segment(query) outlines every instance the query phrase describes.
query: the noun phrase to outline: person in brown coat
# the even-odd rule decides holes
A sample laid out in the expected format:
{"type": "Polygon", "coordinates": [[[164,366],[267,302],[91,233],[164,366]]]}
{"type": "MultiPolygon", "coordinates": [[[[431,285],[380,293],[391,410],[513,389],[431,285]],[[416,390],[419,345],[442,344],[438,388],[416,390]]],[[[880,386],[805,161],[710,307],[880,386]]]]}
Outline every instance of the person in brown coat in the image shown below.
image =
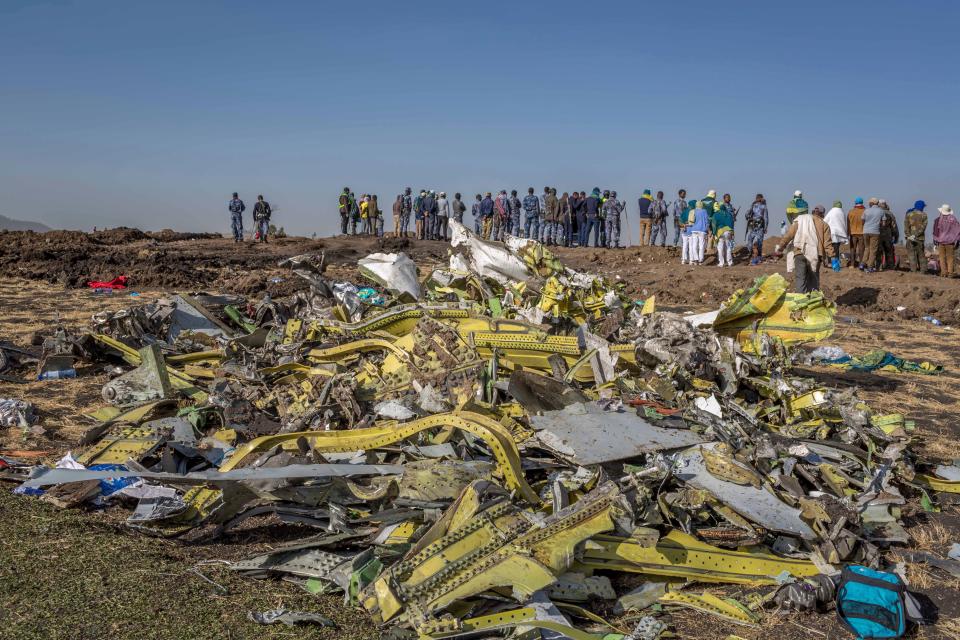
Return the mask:
{"type": "Polygon", "coordinates": [[[847,216],[848,224],[848,233],[850,245],[850,257],[847,264],[848,267],[859,266],[863,261],[863,256],[865,248],[863,234],[863,216],[865,209],[862,198],[856,198],[854,207],[849,211],[847,216]]]}
{"type": "MultiPolygon", "coordinates": [[[[793,242],[794,247],[795,290],[799,293],[807,293],[820,289],[820,268],[825,259],[830,259],[832,268],[835,272],[840,272],[840,263],[833,246],[830,228],[824,221],[825,209],[821,206],[817,206],[812,213],[801,214],[794,220],[781,241],[784,247],[793,242]]],[[[780,245],[775,250],[780,252],[780,245]]]]}

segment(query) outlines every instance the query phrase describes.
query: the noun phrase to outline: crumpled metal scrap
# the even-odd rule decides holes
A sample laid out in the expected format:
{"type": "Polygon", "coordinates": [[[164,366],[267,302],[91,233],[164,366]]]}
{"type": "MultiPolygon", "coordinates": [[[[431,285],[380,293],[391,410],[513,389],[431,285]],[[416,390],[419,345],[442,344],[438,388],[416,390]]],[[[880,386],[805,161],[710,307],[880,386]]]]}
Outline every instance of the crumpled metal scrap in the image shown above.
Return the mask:
{"type": "MultiPolygon", "coordinates": [[[[252,577],[318,580],[341,589],[383,624],[413,628],[423,637],[442,638],[517,625],[567,628],[540,610],[556,601],[589,613],[593,595],[611,599],[619,595],[593,571],[625,571],[671,579],[783,586],[775,599],[784,606],[807,608],[821,596],[801,581],[849,562],[877,565],[885,548],[903,539],[898,510],[916,495],[916,485],[957,481],[920,475],[908,446],[910,422],[900,415],[878,415],[849,391],[834,391],[791,373],[790,345],[832,332],[833,306],[819,295],[787,294],[781,277],[761,277],[714,313],[691,316],[655,311],[655,300],[632,301],[615,282],[567,268],[549,250],[534,241],[511,238],[504,244],[484,241],[452,221],[455,252],[420,285],[414,263],[404,254],[379,254],[361,259],[357,267],[381,289],[361,296],[357,283],[327,280],[322,255],[299,255],[282,262],[310,286],[290,298],[237,301],[186,297],[96,316],[92,327],[101,348],[86,357],[119,356],[134,366],[143,359],[133,347],[164,343],[152,356],[171,383],[158,398],[100,413],[80,460],[90,464],[103,459],[164,482],[177,474],[199,484],[177,495],[143,497],[130,525],[158,535],[193,537],[229,535],[247,519],[266,514],[318,530],[299,544],[234,565],[252,577]],[[174,312],[188,307],[197,324],[190,340],[170,338],[171,327],[185,328],[174,312]],[[204,346],[196,331],[217,337],[204,346]]],[[[622,606],[646,607],[657,599],[710,612],[713,595],[670,594],[658,586],[655,597],[627,593],[622,606]]],[[[631,637],[656,637],[666,623],[646,617],[631,637]]],[[[721,614],[754,620],[727,601],[721,614]]],[[[273,612],[263,620],[282,620],[289,613],[273,612]]]]}

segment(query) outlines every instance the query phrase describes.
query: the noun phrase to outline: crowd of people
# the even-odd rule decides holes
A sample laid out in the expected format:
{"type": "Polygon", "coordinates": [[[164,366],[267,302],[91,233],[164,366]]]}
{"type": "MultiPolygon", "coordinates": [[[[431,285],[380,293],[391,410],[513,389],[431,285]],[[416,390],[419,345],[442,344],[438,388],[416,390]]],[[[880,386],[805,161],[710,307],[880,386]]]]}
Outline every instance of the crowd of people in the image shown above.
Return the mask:
{"type": "MultiPolygon", "coordinates": [[[[828,212],[822,205],[811,209],[799,190],[785,208],[786,222],[780,226],[781,239],[774,252],[787,251],[788,271],[795,271],[798,291],[819,287],[819,269],[826,263],[838,272],[844,265],[869,273],[901,267],[894,248],[903,238],[909,269],[919,272],[936,272],[948,277],[956,275],[955,254],[960,242],[960,223],[949,205],[942,205],[930,226],[925,201],[919,200],[905,213],[902,225],[883,198],[856,199],[848,212],[838,200],[828,212]],[[933,256],[926,255],[928,226],[935,249],[933,256]]],[[[506,235],[531,238],[552,246],[620,248],[628,204],[613,190],[557,192],[557,188],[546,186],[538,195],[531,186],[522,197],[517,190],[476,194],[470,208],[475,232],[484,239],[502,241],[506,235]]],[[[735,207],[728,192],[718,199],[715,189],[698,199],[688,199],[686,189],[679,189],[675,198],[666,201],[663,191],[644,190],[636,204],[640,245],[680,246],[681,264],[704,265],[706,251],[716,249],[718,267],[731,267],[741,207],[735,207]]],[[[393,236],[431,240],[448,240],[450,218],[462,224],[468,207],[459,192],[450,199],[445,192],[423,189],[416,193],[408,187],[392,202],[393,236]]],[[[341,233],[384,236],[384,216],[375,194],[362,194],[359,198],[346,186],[337,198],[341,233]]],[[[764,261],[763,243],[769,232],[770,214],[764,194],[758,194],[743,215],[743,238],[748,248],[751,266],[764,261]]],[[[271,209],[261,194],[254,208],[255,240],[267,242],[271,209]]],[[[235,241],[242,241],[244,203],[235,192],[229,204],[235,241]]]]}

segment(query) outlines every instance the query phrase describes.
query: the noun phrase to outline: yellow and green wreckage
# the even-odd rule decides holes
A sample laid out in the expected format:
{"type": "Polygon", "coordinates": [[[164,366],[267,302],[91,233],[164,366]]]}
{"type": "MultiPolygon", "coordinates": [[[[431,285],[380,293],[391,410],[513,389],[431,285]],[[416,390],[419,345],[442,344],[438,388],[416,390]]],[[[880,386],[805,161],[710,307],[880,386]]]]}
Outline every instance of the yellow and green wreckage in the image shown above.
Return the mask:
{"type": "Polygon", "coordinates": [[[375,288],[327,280],[321,256],[298,256],[285,263],[306,287],[290,299],[247,301],[228,296],[182,296],[95,317],[91,334],[76,341],[86,358],[134,366],[103,387],[110,407],[99,412],[75,460],[88,469],[34,469],[28,487],[46,487],[117,474],[118,464],[141,479],[117,493],[137,502],[129,526],[150,534],[201,540],[227,535],[249,518],[267,515],[301,525],[313,535],[232,566],[249,577],[291,579],[312,592],[338,591],[398,637],[446,638],[514,630],[529,638],[551,633],[574,638],[655,637],[665,625],[645,615],[642,630],[619,628],[598,615],[595,603],[613,599],[621,612],[689,607],[744,624],[757,622],[756,608],[689,588],[695,583],[729,583],[772,588],[835,574],[847,562],[880,566],[885,548],[908,541],[897,518],[909,498],[929,501],[928,490],[955,491],[960,484],[950,469],[924,474],[908,448],[912,423],[899,415],[878,415],[854,396],[791,374],[791,347],[831,336],[835,306],[820,294],[791,294],[779,274],[759,278],[712,313],[690,316],[656,310],[654,299],[630,300],[620,285],[566,268],[537,242],[509,238],[506,244],[484,242],[454,222],[454,239],[449,265],[421,275],[404,254],[374,254],[359,261],[359,271],[375,288]],[[642,575],[641,588],[617,593],[620,572],[642,575]]]}

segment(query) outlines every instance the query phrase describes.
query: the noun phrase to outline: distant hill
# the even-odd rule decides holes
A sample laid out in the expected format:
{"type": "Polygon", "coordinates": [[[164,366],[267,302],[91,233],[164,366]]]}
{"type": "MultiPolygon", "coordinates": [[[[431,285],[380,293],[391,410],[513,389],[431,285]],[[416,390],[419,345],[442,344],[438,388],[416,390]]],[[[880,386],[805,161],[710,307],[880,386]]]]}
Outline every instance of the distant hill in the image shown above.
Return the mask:
{"type": "Polygon", "coordinates": [[[0,215],[0,230],[23,231],[27,231],[28,230],[40,232],[50,231],[52,229],[46,225],[39,222],[16,220],[0,215]]]}

